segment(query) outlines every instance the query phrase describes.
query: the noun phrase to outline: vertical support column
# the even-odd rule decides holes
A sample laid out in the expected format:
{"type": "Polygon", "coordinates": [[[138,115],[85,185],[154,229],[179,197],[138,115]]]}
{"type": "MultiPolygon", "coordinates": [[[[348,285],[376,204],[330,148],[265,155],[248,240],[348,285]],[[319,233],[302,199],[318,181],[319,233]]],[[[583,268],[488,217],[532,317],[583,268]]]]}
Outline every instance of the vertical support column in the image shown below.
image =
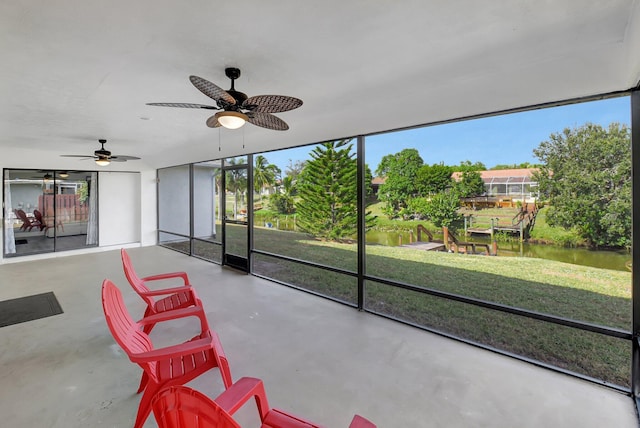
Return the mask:
{"type": "Polygon", "coordinates": [[[253,198],[254,194],[254,168],[253,155],[249,154],[247,157],[247,256],[247,273],[251,273],[252,269],[252,260],[254,240],[253,226],[254,224],[254,202],[253,198]]]}
{"type": "Polygon", "coordinates": [[[189,245],[189,255],[192,256],[194,255],[194,224],[194,165],[192,162],[189,166],[189,245]]]}
{"type": "Polygon", "coordinates": [[[220,233],[222,234],[221,241],[221,265],[225,265],[226,245],[226,171],[224,168],[226,164],[226,160],[223,158],[221,161],[220,171],[221,175],[220,182],[220,202],[221,224],[221,228],[220,233]]]}
{"type": "Polygon", "coordinates": [[[635,238],[640,236],[640,210],[636,208],[636,203],[640,201],[640,90],[632,91],[631,98],[631,124],[632,198],[632,310],[632,366],[631,375],[632,391],[636,404],[637,411],[640,411],[640,345],[638,341],[640,337],[640,276],[636,275],[640,264],[640,252],[635,242],[635,238]]]}
{"type": "Polygon", "coordinates": [[[364,136],[357,136],[357,218],[357,270],[358,274],[357,279],[357,306],[359,310],[363,310],[364,306],[364,278],[366,267],[365,261],[366,239],[366,179],[365,156],[365,140],[364,136]]]}
{"type": "Polygon", "coordinates": [[[520,219],[519,236],[519,242],[522,243],[524,242],[524,217],[522,217],[521,221],[520,219]]]}
{"type": "Polygon", "coordinates": [[[494,240],[494,221],[496,219],[492,218],[491,218],[491,225],[490,238],[493,243],[494,240]]]}

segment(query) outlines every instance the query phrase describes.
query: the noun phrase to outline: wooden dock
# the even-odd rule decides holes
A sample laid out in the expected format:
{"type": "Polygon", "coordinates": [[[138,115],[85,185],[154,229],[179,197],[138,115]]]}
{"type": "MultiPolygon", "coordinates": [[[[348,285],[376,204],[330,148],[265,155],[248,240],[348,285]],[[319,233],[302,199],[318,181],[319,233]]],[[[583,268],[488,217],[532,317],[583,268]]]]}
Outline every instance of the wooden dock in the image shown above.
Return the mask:
{"type": "Polygon", "coordinates": [[[409,248],[426,251],[445,251],[446,249],[444,243],[434,242],[415,242],[407,244],[399,246],[402,247],[409,248]]]}
{"type": "MultiPolygon", "coordinates": [[[[519,226],[495,226],[494,229],[495,232],[505,232],[511,234],[519,234],[520,230],[519,226]]],[[[467,228],[467,234],[484,235],[491,235],[491,228],[467,228]]]]}

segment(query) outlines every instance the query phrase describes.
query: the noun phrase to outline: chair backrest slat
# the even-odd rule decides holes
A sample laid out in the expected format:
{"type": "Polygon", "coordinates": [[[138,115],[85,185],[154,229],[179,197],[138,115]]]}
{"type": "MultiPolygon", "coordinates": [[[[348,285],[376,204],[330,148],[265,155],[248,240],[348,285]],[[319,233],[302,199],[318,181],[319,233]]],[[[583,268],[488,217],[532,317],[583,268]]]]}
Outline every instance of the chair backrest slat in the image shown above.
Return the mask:
{"type": "MultiPolygon", "coordinates": [[[[121,255],[123,266],[124,273],[131,285],[139,294],[149,292],[149,288],[144,285],[144,281],[138,276],[134,269],[130,258],[128,254],[123,247],[121,250],[121,255]]],[[[152,299],[150,303],[153,303],[152,299]]]]}
{"type": "Polygon", "coordinates": [[[148,351],[153,350],[153,345],[148,335],[143,332],[139,324],[131,319],[124,302],[120,290],[110,280],[104,279],[102,287],[102,296],[103,308],[108,326],[115,340],[129,356],[148,351]]]}

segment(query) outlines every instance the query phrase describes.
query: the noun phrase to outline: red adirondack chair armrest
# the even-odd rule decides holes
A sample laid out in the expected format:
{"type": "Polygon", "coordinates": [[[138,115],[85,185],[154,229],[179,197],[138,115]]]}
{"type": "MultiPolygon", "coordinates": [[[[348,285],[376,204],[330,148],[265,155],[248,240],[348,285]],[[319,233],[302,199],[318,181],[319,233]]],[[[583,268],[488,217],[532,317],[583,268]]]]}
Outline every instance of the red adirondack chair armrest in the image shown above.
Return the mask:
{"type": "Polygon", "coordinates": [[[326,426],[317,424],[308,420],[302,418],[285,411],[275,408],[270,410],[269,414],[263,424],[268,427],[284,425],[286,420],[287,427],[291,427],[320,428],[326,428],[326,426]]]}
{"type": "Polygon", "coordinates": [[[247,402],[250,398],[255,397],[261,421],[263,421],[270,409],[267,399],[266,394],[262,380],[256,378],[244,377],[237,381],[215,399],[216,403],[229,414],[233,414],[247,402]]]}
{"type": "Polygon", "coordinates": [[[215,352],[215,356],[218,367],[221,372],[222,377],[225,388],[229,388],[233,383],[229,365],[228,360],[226,356],[218,335],[215,331],[209,331],[212,341],[213,347],[215,352]]]}
{"type": "Polygon", "coordinates": [[[172,272],[170,273],[165,273],[153,275],[141,278],[143,282],[161,280],[175,278],[182,278],[185,286],[191,286],[186,272],[172,272]]]}
{"type": "Polygon", "coordinates": [[[210,330],[208,322],[204,310],[202,303],[198,298],[197,303],[200,305],[186,308],[178,309],[173,310],[150,315],[141,319],[137,323],[143,326],[145,325],[182,318],[193,316],[200,318],[201,329],[201,333],[210,330]]]}
{"type": "Polygon", "coordinates": [[[153,290],[146,292],[139,292],[139,294],[146,296],[156,296],[172,294],[187,291],[194,292],[195,290],[189,285],[181,286],[163,289],[153,290]]]}
{"type": "Polygon", "coordinates": [[[211,336],[206,338],[194,340],[180,344],[152,350],[152,351],[129,355],[131,361],[137,363],[143,363],[163,360],[180,356],[188,355],[207,350],[212,348],[212,340],[211,336]]]}
{"type": "Polygon", "coordinates": [[[350,422],[349,428],[377,428],[377,426],[368,420],[358,415],[355,415],[351,423],[350,422]]]}

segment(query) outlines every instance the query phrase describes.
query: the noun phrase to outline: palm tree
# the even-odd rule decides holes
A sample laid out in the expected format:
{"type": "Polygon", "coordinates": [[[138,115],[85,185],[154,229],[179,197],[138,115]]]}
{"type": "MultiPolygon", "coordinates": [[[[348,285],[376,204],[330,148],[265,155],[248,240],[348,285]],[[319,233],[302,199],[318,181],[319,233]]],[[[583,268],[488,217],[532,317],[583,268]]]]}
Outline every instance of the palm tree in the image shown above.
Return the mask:
{"type": "Polygon", "coordinates": [[[289,214],[294,212],[294,202],[293,195],[295,191],[295,182],[292,176],[285,176],[282,181],[283,209],[285,213],[289,214]]]}
{"type": "MultiPolygon", "coordinates": [[[[243,168],[239,169],[233,169],[226,171],[226,190],[234,193],[234,203],[233,214],[234,218],[237,218],[240,189],[243,189],[242,193],[246,192],[247,186],[247,180],[246,169],[243,168]]],[[[237,161],[233,159],[229,162],[229,165],[244,164],[244,160],[237,161]]]]}
{"type": "Polygon", "coordinates": [[[254,191],[259,194],[259,201],[262,202],[262,190],[265,188],[270,188],[275,184],[277,176],[281,173],[280,169],[274,164],[270,164],[266,158],[260,154],[255,157],[254,176],[254,191]]]}

